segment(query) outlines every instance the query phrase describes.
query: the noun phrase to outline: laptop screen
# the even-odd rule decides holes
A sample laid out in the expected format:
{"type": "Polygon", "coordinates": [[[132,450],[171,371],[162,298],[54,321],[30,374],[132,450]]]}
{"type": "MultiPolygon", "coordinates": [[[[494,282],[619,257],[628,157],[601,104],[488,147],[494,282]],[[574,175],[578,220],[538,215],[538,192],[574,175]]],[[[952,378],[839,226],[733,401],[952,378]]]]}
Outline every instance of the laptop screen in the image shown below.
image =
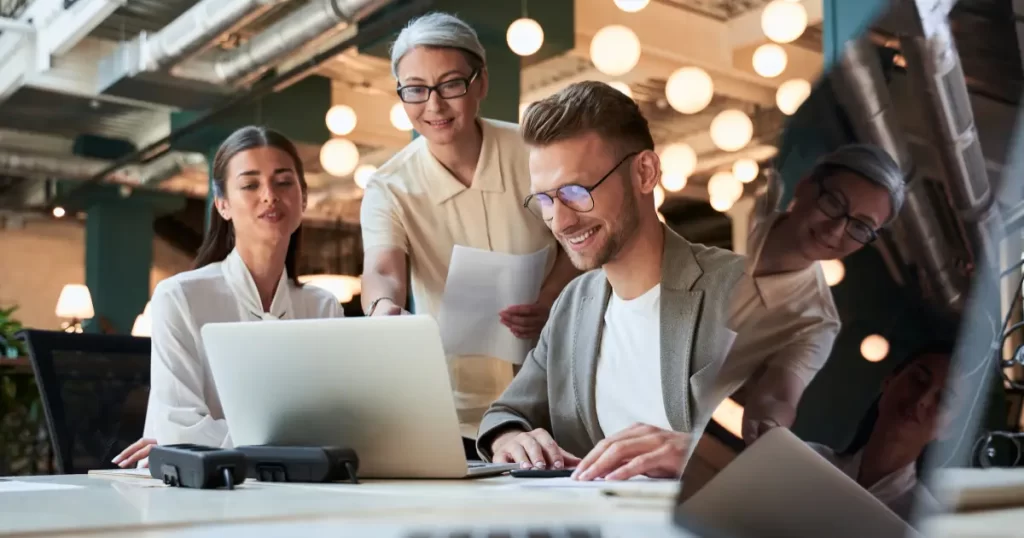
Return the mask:
{"type": "MultiPolygon", "coordinates": [[[[732,249],[747,255],[749,284],[737,286],[733,304],[748,305],[723,375],[731,396],[716,411],[685,472],[676,510],[677,524],[688,529],[694,523],[681,508],[742,453],[757,422],[788,417],[785,404],[772,407],[765,393],[782,379],[806,381],[790,428],[800,439],[914,527],[926,513],[939,508],[931,485],[937,469],[978,465],[980,453],[993,464],[1011,465],[1019,456],[1011,442],[985,441],[988,430],[1017,430],[1022,406],[1006,388],[1020,369],[999,367],[1024,341],[1024,330],[1001,338],[1021,320],[1021,206],[1024,182],[1003,179],[1018,177],[1011,141],[1016,138],[1022,71],[1011,7],[960,1],[943,13],[919,11],[914,2],[824,2],[821,11],[804,9],[809,21],[801,40],[813,31],[824,40],[817,51],[825,68],[805,85],[787,69],[771,82],[785,117],[776,139],[777,154],[759,164],[761,173],[742,190],[757,195],[753,205],[731,204],[732,249]],[[760,366],[735,387],[726,381],[746,361],[760,366]],[[773,369],[787,373],[773,380],[764,374],[773,369]]],[[[799,41],[779,45],[766,36],[762,44],[781,47],[791,61],[805,57],[799,41]]]]}

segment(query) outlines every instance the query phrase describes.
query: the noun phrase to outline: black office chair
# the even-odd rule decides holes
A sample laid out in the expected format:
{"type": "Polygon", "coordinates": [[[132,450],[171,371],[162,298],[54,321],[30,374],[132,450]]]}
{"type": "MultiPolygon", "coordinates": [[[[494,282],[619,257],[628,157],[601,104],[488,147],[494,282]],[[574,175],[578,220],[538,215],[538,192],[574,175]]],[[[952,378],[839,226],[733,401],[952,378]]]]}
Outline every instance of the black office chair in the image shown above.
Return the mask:
{"type": "Polygon", "coordinates": [[[82,334],[34,330],[25,330],[18,335],[25,341],[41,396],[56,462],[57,472],[61,474],[80,474],[90,470],[115,468],[111,458],[142,436],[148,402],[150,375],[150,339],[120,335],[82,334]]]}

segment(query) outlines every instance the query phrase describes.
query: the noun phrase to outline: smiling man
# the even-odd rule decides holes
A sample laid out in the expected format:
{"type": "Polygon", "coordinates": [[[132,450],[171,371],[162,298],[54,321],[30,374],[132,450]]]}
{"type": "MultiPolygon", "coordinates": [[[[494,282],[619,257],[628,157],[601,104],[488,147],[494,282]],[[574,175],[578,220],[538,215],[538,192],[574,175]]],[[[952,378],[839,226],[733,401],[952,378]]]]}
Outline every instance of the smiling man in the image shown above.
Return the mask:
{"type": "Polygon", "coordinates": [[[477,445],[483,457],[498,462],[515,462],[526,468],[577,468],[575,476],[584,480],[599,478],[620,479],[640,474],[663,477],[679,476],[714,408],[706,397],[715,391],[715,376],[736,335],[727,326],[732,289],[744,270],[741,257],[729,251],[689,243],[659,222],[652,196],[662,169],[647,122],[632,99],[602,82],[580,82],[527,108],[521,130],[528,147],[532,191],[524,205],[551,229],[578,270],[589,271],[569,284],[554,304],[551,315],[520,373],[484,416],[477,445]]]}

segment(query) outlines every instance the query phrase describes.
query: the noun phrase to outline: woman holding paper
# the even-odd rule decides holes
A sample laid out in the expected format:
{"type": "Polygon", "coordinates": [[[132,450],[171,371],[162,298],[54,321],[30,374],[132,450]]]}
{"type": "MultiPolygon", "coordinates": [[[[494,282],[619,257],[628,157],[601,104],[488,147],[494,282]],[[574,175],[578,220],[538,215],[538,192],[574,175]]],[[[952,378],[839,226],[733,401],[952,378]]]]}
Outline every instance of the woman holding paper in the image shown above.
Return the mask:
{"type": "Polygon", "coordinates": [[[861,422],[850,445],[839,454],[822,445],[810,442],[810,446],[858,483],[905,520],[909,520],[916,508],[932,509],[939,506],[936,500],[918,480],[918,469],[927,445],[937,439],[938,433],[944,429],[950,417],[944,410],[950,406],[942,399],[953,396],[944,392],[951,358],[951,347],[943,345],[920,350],[896,367],[883,382],[881,395],[872,405],[861,422]]]}
{"type": "Polygon", "coordinates": [[[339,301],[326,290],[298,283],[296,268],[302,219],[306,204],[306,183],[301,159],[292,143],[280,133],[260,127],[246,127],[235,132],[222,144],[214,159],[212,185],[215,197],[209,227],[195,263],[196,270],[184,272],[158,283],[149,306],[152,326],[151,384],[144,436],[112,461],[122,467],[131,467],[147,458],[152,444],[192,443],[209,446],[230,446],[230,438],[215,385],[208,368],[200,330],[206,323],[289,319],[343,317],[339,301]]]}
{"type": "MultiPolygon", "coordinates": [[[[517,338],[533,342],[544,325],[552,304],[565,285],[578,274],[543,223],[521,206],[530,189],[528,153],[515,124],[479,117],[479,108],[488,91],[489,78],[484,49],[471,26],[449,14],[433,13],[412,21],[400,34],[392,47],[391,66],[404,112],[420,135],[377,171],[365,189],[360,215],[365,253],[362,295],[364,313],[371,316],[402,314],[408,308],[440,318],[446,286],[459,286],[461,282],[448,282],[449,266],[455,246],[471,248],[475,252],[529,255],[547,249],[540,294],[525,304],[512,305],[495,312],[473,312],[477,318],[492,316],[517,338]],[[407,306],[407,282],[411,282],[414,307],[407,306]]],[[[513,362],[479,354],[454,356],[448,353],[455,400],[464,435],[473,436],[482,415],[513,378],[513,362]]],[[[459,332],[460,325],[441,328],[445,333],[459,332]]]]}

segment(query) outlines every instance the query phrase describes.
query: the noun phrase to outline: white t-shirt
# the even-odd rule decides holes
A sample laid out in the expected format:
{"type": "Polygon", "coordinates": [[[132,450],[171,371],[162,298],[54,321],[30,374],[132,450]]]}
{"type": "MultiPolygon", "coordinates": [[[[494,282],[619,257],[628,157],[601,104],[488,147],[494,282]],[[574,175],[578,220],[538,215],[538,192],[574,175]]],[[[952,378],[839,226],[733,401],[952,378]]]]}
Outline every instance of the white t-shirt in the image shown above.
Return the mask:
{"type": "Polygon", "coordinates": [[[604,324],[596,375],[596,408],[599,424],[606,438],[637,423],[649,424],[667,430],[671,430],[664,404],[661,376],[660,335],[660,284],[638,297],[628,301],[620,299],[613,293],[604,316],[604,324]]]}

